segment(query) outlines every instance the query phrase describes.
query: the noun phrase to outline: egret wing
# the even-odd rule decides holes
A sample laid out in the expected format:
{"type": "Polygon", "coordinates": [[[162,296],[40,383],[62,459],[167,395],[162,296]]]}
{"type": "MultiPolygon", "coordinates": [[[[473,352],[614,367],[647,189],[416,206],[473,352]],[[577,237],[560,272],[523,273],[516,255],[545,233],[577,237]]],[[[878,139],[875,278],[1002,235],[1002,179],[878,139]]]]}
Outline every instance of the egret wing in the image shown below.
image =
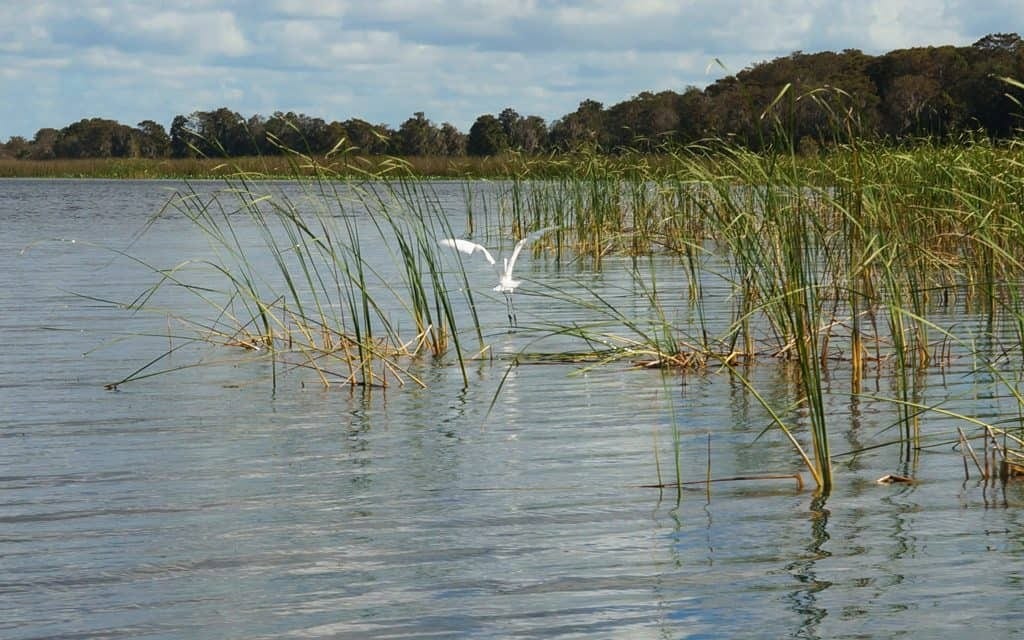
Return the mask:
{"type": "Polygon", "coordinates": [[[438,241],[439,245],[455,249],[465,254],[470,255],[478,251],[482,253],[484,257],[491,265],[495,265],[495,260],[489,251],[482,245],[460,238],[445,238],[438,241]]]}
{"type": "Polygon", "coordinates": [[[522,249],[530,242],[537,239],[548,232],[558,228],[557,226],[551,226],[540,229],[529,234],[517,242],[510,258],[506,261],[504,276],[507,278],[511,278],[513,267],[522,249]]]}

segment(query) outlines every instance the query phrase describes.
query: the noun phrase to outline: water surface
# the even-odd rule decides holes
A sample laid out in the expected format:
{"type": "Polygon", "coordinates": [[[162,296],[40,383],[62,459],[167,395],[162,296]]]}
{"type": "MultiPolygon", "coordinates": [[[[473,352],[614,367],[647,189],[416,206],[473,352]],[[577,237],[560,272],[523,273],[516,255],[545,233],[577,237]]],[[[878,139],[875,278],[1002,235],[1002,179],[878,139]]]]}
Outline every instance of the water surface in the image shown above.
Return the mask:
{"type": "MultiPolygon", "coordinates": [[[[208,241],[172,214],[139,239],[136,235],[179,185],[172,182],[0,181],[0,331],[4,356],[0,372],[0,634],[6,638],[464,638],[1003,637],[1016,634],[1021,616],[1021,485],[990,487],[964,477],[960,454],[941,442],[959,423],[931,413],[922,422],[931,446],[905,460],[898,446],[836,458],[836,488],[826,500],[786,479],[696,485],[681,492],[641,487],[675,477],[673,434],[677,434],[682,480],[701,480],[710,464],[713,476],[797,473],[801,462],[778,433],[769,429],[767,415],[740,383],[712,372],[682,376],[615,365],[585,370],[581,364],[523,364],[510,370],[508,358],[471,363],[468,389],[451,361],[419,367],[428,389],[410,385],[368,392],[343,386],[324,389],[309,372],[290,372],[272,388],[267,364],[218,353],[182,352],[169,367],[202,358],[225,361],[104,390],[166,347],[167,316],[126,312],[101,300],[128,300],[153,280],[152,270],[100,247],[124,250],[162,268],[209,253],[208,241]],[[884,473],[909,473],[917,484],[884,486],[874,481],[884,473]]],[[[552,314],[587,314],[545,299],[543,287],[588,283],[625,306],[645,304],[630,284],[628,261],[606,260],[602,270],[540,258],[522,262],[523,292],[516,299],[521,324],[537,325],[552,314]]],[[[880,374],[863,396],[851,397],[841,371],[827,381],[835,453],[894,440],[893,404],[870,397],[891,395],[891,384],[880,374]]],[[[959,360],[927,381],[926,400],[954,399],[959,410],[984,417],[1014,412],[997,388],[959,360]]],[[[536,337],[526,329],[509,334],[502,299],[486,295],[493,273],[469,268],[493,352],[512,354],[536,337]]],[[[753,382],[774,402],[792,401],[794,391],[778,367],[768,364],[753,371],[753,382]]],[[[439,183],[440,203],[460,217],[463,185],[439,183]]],[[[657,267],[673,283],[671,260],[657,267]]]]}

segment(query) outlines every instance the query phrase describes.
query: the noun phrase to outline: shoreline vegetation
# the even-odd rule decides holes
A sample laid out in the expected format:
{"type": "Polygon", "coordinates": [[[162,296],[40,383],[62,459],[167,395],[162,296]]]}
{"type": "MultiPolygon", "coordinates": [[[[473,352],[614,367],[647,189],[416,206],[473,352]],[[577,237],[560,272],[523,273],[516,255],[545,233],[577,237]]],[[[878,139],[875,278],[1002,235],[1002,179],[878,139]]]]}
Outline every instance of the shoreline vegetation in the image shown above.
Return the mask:
{"type": "Polygon", "coordinates": [[[397,179],[516,180],[568,179],[597,175],[628,180],[653,177],[661,180],[692,168],[693,163],[701,163],[709,170],[726,163],[738,153],[766,159],[786,154],[794,169],[806,172],[806,180],[822,170],[849,162],[851,147],[863,153],[924,158],[930,156],[952,156],[980,151],[1010,162],[1018,157],[1022,150],[1020,138],[992,140],[980,133],[951,140],[928,138],[908,140],[899,145],[861,140],[803,153],[789,145],[754,152],[722,140],[712,140],[655,153],[628,150],[615,154],[606,154],[594,149],[540,156],[508,152],[499,155],[475,157],[420,156],[406,157],[347,154],[313,156],[291,151],[286,155],[221,158],[102,158],[27,160],[0,158],[0,178],[168,180],[209,180],[242,179],[247,181],[320,179],[359,180],[397,179]]]}
{"type": "Polygon", "coordinates": [[[219,175],[216,162],[195,158],[261,158],[243,171],[284,176],[293,173],[273,158],[299,153],[329,161],[362,158],[366,161],[343,167],[348,175],[362,170],[378,173],[403,157],[419,176],[509,175],[520,162],[533,162],[549,170],[560,171],[562,157],[580,152],[618,155],[643,154],[653,158],[719,139],[758,152],[771,151],[776,123],[761,116],[767,105],[787,95],[783,124],[796,150],[804,157],[828,151],[856,139],[876,141],[899,147],[919,139],[953,143],[967,135],[995,141],[1013,139],[1020,127],[1024,88],[1006,79],[1024,79],[1024,41],[1016,32],[986,35],[969,46],[933,46],[894,50],[878,56],[851,49],[840,52],[795,53],[724,76],[702,89],[690,86],[677,90],[647,91],[609,106],[592,99],[583,99],[575,110],[549,122],[539,115],[522,115],[513,107],[478,116],[466,133],[450,122],[436,123],[420,110],[399,125],[279,111],[269,114],[242,114],[227,107],[176,115],[168,125],[145,119],[134,126],[99,117],[84,118],[61,128],[43,127],[33,137],[13,136],[0,145],[0,159],[39,161],[38,165],[3,164],[3,175],[139,177],[205,177],[219,175]],[[849,127],[837,131],[830,125],[839,114],[850,114],[849,127]],[[110,159],[96,167],[89,159],[110,159]],[[512,167],[505,166],[509,156],[516,158],[512,167]]]}
{"type": "MultiPolygon", "coordinates": [[[[461,179],[468,178],[510,178],[528,176],[537,178],[567,176],[575,172],[584,154],[569,154],[540,157],[508,153],[494,156],[474,157],[419,156],[414,157],[376,156],[348,156],[342,159],[323,156],[253,156],[230,158],[101,158],[34,160],[19,160],[0,158],[0,178],[161,179],[220,179],[243,176],[251,180],[285,180],[318,176],[326,172],[335,178],[373,178],[404,177],[461,179]]],[[[667,164],[670,158],[651,157],[648,161],[654,164],[667,164]]]]}

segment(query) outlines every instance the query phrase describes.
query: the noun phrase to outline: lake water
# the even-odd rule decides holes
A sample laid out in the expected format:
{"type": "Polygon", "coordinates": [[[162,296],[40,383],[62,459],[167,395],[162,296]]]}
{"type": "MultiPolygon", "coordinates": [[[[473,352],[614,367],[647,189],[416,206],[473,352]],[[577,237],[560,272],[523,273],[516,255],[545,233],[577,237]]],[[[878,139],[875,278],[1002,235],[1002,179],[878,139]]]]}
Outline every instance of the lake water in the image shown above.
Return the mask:
{"type": "MultiPolygon", "coordinates": [[[[155,279],[151,269],[107,249],[122,250],[160,269],[209,255],[208,240],[172,213],[137,239],[144,224],[181,185],[173,182],[7,180],[0,182],[0,444],[0,638],[782,638],[1006,637],[1018,634],[1023,618],[1022,485],[989,486],[964,476],[961,456],[948,441],[963,422],[931,412],[921,420],[927,446],[906,462],[898,445],[836,458],[836,487],[826,499],[788,479],[726,482],[663,490],[642,487],[675,477],[674,440],[683,480],[751,474],[793,474],[802,468],[790,445],[769,425],[765,412],[740,383],[715,372],[680,375],[627,367],[545,362],[510,367],[509,353],[566,346],[532,329],[554,313],[585,318],[587,311],[545,298],[545,287],[589,287],[624,309],[644,306],[628,276],[628,260],[607,259],[600,269],[545,257],[522,257],[517,332],[508,330],[503,298],[490,293],[492,272],[466,260],[488,342],[498,359],[470,363],[468,389],[451,360],[416,365],[427,387],[393,385],[385,390],[321,385],[311,371],[289,371],[271,385],[267,364],[225,348],[176,355],[165,365],[208,364],[105,389],[162,353],[179,325],[164,314],[132,313],[102,301],[129,301],[155,279]],[[874,480],[888,472],[914,475],[915,485],[880,485],[874,480]]],[[[855,398],[840,372],[827,381],[834,454],[895,440],[893,404],[872,398],[893,393],[882,375],[855,398]]],[[[957,361],[927,379],[923,401],[955,400],[956,411],[993,420],[1017,409],[967,361],[957,361]]],[[[780,407],[796,398],[780,367],[767,361],[751,373],[755,386],[780,407]]],[[[467,189],[459,182],[432,186],[460,231],[467,189]]],[[[659,265],[659,282],[683,281],[668,258],[659,265]]],[[[175,313],[188,316],[195,298],[171,293],[175,313]]],[[[499,186],[480,182],[480,199],[487,200],[499,186]]],[[[204,194],[222,185],[199,183],[204,194]]],[[[275,195],[292,187],[267,185],[275,195]]]]}

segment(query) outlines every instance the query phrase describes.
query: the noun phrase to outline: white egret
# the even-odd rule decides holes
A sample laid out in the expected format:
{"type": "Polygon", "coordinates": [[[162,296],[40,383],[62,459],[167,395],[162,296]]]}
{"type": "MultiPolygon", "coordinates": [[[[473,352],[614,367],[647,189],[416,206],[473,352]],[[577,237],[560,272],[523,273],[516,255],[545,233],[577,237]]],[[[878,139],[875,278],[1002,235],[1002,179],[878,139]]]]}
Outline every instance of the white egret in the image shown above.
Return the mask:
{"type": "MultiPolygon", "coordinates": [[[[522,282],[512,278],[515,263],[523,248],[530,242],[537,239],[546,233],[558,227],[552,226],[543,228],[529,234],[517,242],[510,257],[503,259],[503,268],[499,275],[499,282],[492,290],[505,294],[509,322],[514,327],[517,321],[512,303],[511,295],[522,282]]],[[[486,247],[468,240],[457,238],[443,238],[438,241],[441,246],[452,248],[470,256],[479,251],[491,265],[495,265],[496,261],[486,247]]]]}

